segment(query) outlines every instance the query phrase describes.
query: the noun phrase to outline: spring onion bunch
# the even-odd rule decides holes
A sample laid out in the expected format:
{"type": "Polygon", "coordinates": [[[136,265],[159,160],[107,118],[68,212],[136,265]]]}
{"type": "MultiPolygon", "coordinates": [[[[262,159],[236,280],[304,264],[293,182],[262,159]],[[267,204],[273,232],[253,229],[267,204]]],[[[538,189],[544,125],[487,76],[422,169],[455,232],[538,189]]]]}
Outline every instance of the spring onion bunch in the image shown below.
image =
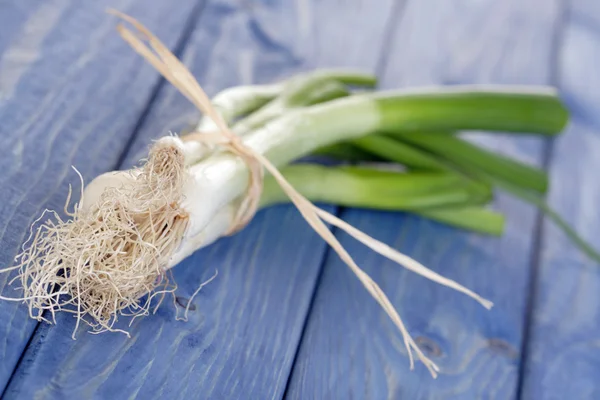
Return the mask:
{"type": "Polygon", "coordinates": [[[274,84],[231,87],[209,100],[189,72],[152,34],[129,16],[117,14],[134,25],[150,47],[121,24],[118,29],[123,38],[204,113],[194,132],[182,136],[168,135],[155,140],[143,165],[124,171],[114,171],[98,176],[82,189],[81,198],[66,220],[54,212],[33,232],[13,266],[3,271],[16,270],[23,297],[2,299],[27,302],[31,318],[55,322],[55,312],[70,312],[97,332],[120,330],[113,327],[120,315],[143,316],[177,288],[170,270],[193,252],[243,228],[258,209],[291,200],[314,230],[338,253],[402,332],[412,366],[412,350],[435,377],[437,368],[418,348],[394,307],[376,283],[360,269],[326,226],[325,222],[343,230],[378,253],[441,284],[465,293],[489,309],[491,303],[459,284],[430,271],[426,267],[315,206],[314,201],[353,207],[404,211],[479,233],[501,235],[505,217],[485,207],[491,201],[494,187],[508,188],[528,199],[540,199],[547,188],[547,177],[542,171],[478,147],[460,138],[457,132],[477,130],[556,135],[564,128],[569,115],[554,91],[544,87],[461,86],[403,90],[376,91],[376,77],[352,70],[318,70],[294,76],[274,84]],[[334,166],[305,161],[307,156],[332,158],[343,161],[334,166]]]}

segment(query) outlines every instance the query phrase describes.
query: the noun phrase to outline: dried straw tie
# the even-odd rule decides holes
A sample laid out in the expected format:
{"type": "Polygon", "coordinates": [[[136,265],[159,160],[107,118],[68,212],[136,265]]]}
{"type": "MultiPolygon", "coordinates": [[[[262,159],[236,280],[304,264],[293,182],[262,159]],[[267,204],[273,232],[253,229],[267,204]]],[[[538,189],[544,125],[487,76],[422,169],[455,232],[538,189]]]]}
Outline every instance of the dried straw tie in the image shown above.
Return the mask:
{"type": "Polygon", "coordinates": [[[369,236],[331,214],[317,207],[299,193],[294,188],[268,159],[243,144],[240,138],[231,131],[220,115],[213,107],[208,97],[190,72],[154,35],[135,19],[118,11],[110,10],[109,12],[130,23],[136,28],[139,37],[121,24],[116,27],[122,38],[126,41],[201,111],[215,122],[219,130],[218,134],[195,133],[188,135],[187,140],[195,140],[223,145],[246,162],[250,170],[251,178],[247,195],[237,214],[231,232],[238,231],[250,221],[256,212],[262,188],[263,176],[263,167],[273,176],[309,224],[337,253],[356,275],[376,301],[380,304],[401,332],[409,356],[411,369],[414,369],[413,349],[431,373],[433,377],[437,377],[438,367],[424,355],[411,337],[399,315],[388,298],[376,283],[358,266],[332,233],[325,225],[324,221],[341,229],[376,252],[433,281],[461,292],[475,299],[488,309],[492,307],[492,303],[467,288],[428,269],[416,261],[369,236]]]}

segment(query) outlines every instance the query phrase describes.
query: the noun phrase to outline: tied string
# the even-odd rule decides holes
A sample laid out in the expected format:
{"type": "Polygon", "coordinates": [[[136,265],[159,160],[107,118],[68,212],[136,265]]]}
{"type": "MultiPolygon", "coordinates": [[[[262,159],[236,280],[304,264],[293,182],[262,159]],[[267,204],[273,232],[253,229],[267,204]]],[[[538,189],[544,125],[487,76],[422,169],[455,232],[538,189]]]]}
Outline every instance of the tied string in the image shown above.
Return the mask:
{"type": "MultiPolygon", "coordinates": [[[[264,171],[260,162],[255,156],[255,152],[243,144],[240,137],[228,130],[222,131],[225,135],[225,139],[219,132],[218,134],[199,132],[193,132],[182,137],[181,141],[196,141],[211,144],[221,145],[241,158],[246,164],[250,170],[250,180],[247,192],[237,210],[232,223],[225,235],[233,235],[245,227],[254,216],[258,209],[264,178],[264,171]]],[[[214,112],[208,115],[212,118],[219,118],[224,125],[224,123],[219,113],[214,112]]],[[[213,107],[210,111],[214,111],[213,107]]]]}
{"type": "Polygon", "coordinates": [[[272,163],[261,154],[246,146],[238,136],[233,133],[212,105],[208,97],[188,69],[148,30],[133,18],[112,9],[110,12],[133,25],[140,37],[122,25],[118,25],[117,29],[121,36],[126,41],[201,111],[211,118],[217,126],[219,133],[215,134],[194,133],[189,135],[188,140],[198,140],[223,145],[246,162],[250,170],[251,176],[248,192],[235,220],[233,231],[239,230],[252,218],[256,211],[262,188],[263,176],[263,167],[273,176],[307,222],[336,252],[355,274],[367,290],[385,311],[400,331],[410,360],[410,369],[414,368],[413,350],[435,379],[439,370],[435,363],[429,360],[413,340],[398,313],[382,289],[356,263],[325,224],[326,222],[343,230],[359,241],[378,253],[410,270],[436,282],[472,297],[488,309],[492,307],[492,303],[465,287],[430,270],[416,261],[381,242],[369,236],[331,214],[317,207],[299,193],[295,189],[272,163]]]}

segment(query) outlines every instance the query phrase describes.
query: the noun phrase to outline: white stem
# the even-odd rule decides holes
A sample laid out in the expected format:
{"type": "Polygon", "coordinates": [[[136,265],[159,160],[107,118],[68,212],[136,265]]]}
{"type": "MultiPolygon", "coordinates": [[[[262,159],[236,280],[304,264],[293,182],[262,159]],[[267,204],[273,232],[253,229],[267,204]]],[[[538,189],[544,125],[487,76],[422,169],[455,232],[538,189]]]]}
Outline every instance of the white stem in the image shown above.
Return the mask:
{"type": "Polygon", "coordinates": [[[222,237],[225,232],[229,229],[234,221],[235,215],[237,208],[237,202],[233,202],[224,207],[216,213],[209,223],[201,230],[195,234],[186,234],[185,238],[180,247],[172,256],[169,261],[167,268],[172,268],[201,248],[206,247],[210,245],[222,237]]]}
{"type": "MultiPolygon", "coordinates": [[[[213,106],[221,115],[228,124],[239,115],[253,109],[278,95],[284,88],[284,83],[266,85],[254,85],[236,86],[225,89],[217,94],[211,101],[213,106]]],[[[209,117],[203,116],[197,126],[197,131],[210,131],[217,130],[216,125],[209,117]]]]}

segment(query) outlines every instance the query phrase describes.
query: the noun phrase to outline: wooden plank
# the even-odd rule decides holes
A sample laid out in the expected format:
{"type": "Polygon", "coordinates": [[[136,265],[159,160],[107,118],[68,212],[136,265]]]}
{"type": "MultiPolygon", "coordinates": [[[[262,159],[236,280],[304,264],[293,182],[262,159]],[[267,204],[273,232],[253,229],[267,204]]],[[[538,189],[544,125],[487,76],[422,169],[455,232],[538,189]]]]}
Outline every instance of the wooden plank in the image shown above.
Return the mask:
{"type": "MultiPolygon", "coordinates": [[[[174,308],[167,301],[153,317],[138,319],[130,329],[131,341],[120,334],[82,335],[75,342],[69,338],[73,323],[70,317],[62,317],[57,328],[39,330],[9,388],[7,398],[85,398],[93,396],[100,398],[197,398],[221,399],[226,398],[281,398],[285,388],[321,264],[325,246],[291,206],[281,206],[260,213],[246,230],[193,255],[174,270],[183,304],[200,283],[219,271],[217,279],[202,290],[194,302],[196,309],[187,323],[175,321],[174,308]]],[[[384,23],[392,2],[386,2],[374,10],[361,1],[345,2],[342,9],[336,0],[315,2],[269,2],[245,4],[235,1],[213,1],[208,4],[186,49],[184,59],[211,95],[223,87],[239,83],[263,82],[304,69],[327,66],[353,66],[373,70],[377,61],[384,23]],[[347,40],[345,46],[340,43],[340,35],[347,40]]],[[[126,162],[129,166],[145,151],[150,140],[171,130],[177,130],[194,121],[196,113],[186,100],[169,87],[161,91],[126,162]]]]}
{"type": "MultiPolygon", "coordinates": [[[[527,399],[563,399],[570,398],[593,399],[600,398],[600,383],[597,378],[600,367],[600,316],[597,305],[600,300],[600,266],[586,257],[551,223],[544,223],[540,261],[535,287],[528,358],[526,364],[522,398],[527,399]]],[[[549,196],[550,204],[573,225],[596,249],[600,248],[598,221],[600,217],[597,205],[600,194],[597,172],[600,165],[600,120],[597,113],[600,102],[600,81],[597,72],[600,55],[600,3],[593,1],[574,0],[566,12],[562,42],[558,57],[558,84],[572,114],[572,122],[567,132],[555,142],[550,170],[552,189],[549,196]]]]}
{"type": "MultiPolygon", "coordinates": [[[[514,398],[517,388],[531,254],[536,210],[506,196],[498,196],[494,207],[509,215],[506,234],[500,239],[469,234],[414,217],[396,213],[349,210],[342,214],[348,222],[419,260],[432,269],[463,284],[495,302],[495,307],[489,312],[469,298],[416,276],[354,244],[345,234],[342,242],[352,249],[356,260],[380,284],[402,316],[409,330],[424,350],[440,367],[441,375],[434,381],[421,363],[411,372],[399,332],[350,271],[334,256],[328,257],[293,372],[287,399],[319,398],[338,399],[365,398],[381,399],[514,398]]],[[[558,16],[558,1],[541,0],[489,2],[450,2],[443,0],[412,0],[407,5],[394,36],[384,80],[386,88],[435,84],[477,83],[543,84],[549,82],[552,42],[558,16]]],[[[502,135],[486,138],[480,135],[472,138],[494,149],[532,163],[540,163],[542,142],[535,140],[502,135]]]]}
{"type": "MultiPolygon", "coordinates": [[[[4,151],[0,161],[0,205],[0,266],[10,266],[33,221],[46,208],[62,210],[70,182],[77,188],[79,180],[70,167],[75,165],[87,180],[104,171],[114,168],[159,79],[159,75],[148,69],[139,70],[144,63],[118,37],[114,30],[115,20],[104,13],[108,6],[135,14],[164,37],[169,46],[173,46],[181,35],[185,18],[192,10],[197,0],[181,1],[175,11],[169,2],[157,2],[150,8],[145,1],[104,1],[86,2],[57,0],[40,4],[36,10],[16,14],[18,8],[37,4],[31,1],[19,2],[21,6],[3,7],[2,20],[11,19],[7,13],[15,12],[15,20],[21,21],[19,25],[0,25],[0,36],[5,50],[0,54],[0,88],[2,95],[0,102],[0,148],[4,151]],[[18,26],[21,31],[9,33],[18,26]],[[5,37],[4,28],[9,34],[5,37]]],[[[23,305],[0,301],[0,312],[0,391],[3,389],[36,325],[28,316],[27,309],[23,305]]],[[[8,274],[1,274],[0,279],[0,293],[7,296],[20,296],[8,285],[8,274]]]]}
{"type": "Polygon", "coordinates": [[[18,2],[12,2],[4,1],[0,2],[0,27],[2,34],[0,37],[0,53],[1,57],[0,72],[0,99],[6,95],[1,94],[7,91],[5,86],[10,84],[8,77],[7,69],[16,69],[7,67],[9,63],[13,65],[18,64],[24,65],[29,62],[29,58],[36,55],[35,46],[39,45],[38,40],[44,38],[47,28],[52,27],[52,23],[40,23],[42,13],[46,15],[46,20],[51,20],[64,11],[64,4],[53,2],[45,2],[42,0],[25,0],[18,2]],[[28,46],[35,51],[23,54],[19,49],[28,46]],[[14,45],[17,41],[21,42],[19,46],[14,45]],[[12,53],[6,51],[10,46],[12,53]]]}

